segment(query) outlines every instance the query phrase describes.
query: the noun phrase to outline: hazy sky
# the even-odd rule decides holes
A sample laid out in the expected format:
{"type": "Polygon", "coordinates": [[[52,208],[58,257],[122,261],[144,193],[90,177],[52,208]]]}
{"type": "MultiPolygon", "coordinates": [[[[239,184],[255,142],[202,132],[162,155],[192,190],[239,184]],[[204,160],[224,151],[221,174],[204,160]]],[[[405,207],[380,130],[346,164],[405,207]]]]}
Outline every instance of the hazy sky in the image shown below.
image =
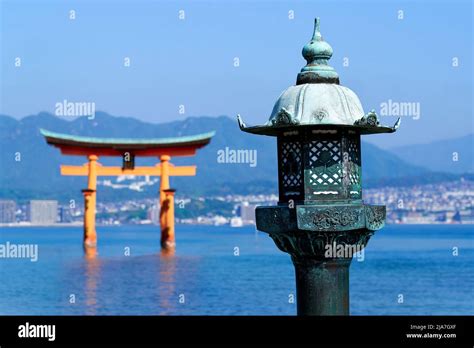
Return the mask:
{"type": "MultiPolygon", "coordinates": [[[[95,102],[97,109],[118,116],[131,116],[157,123],[201,115],[234,115],[240,113],[248,124],[260,124],[266,121],[279,94],[295,82],[297,73],[305,64],[300,51],[311,37],[314,17],[320,16],[322,36],[333,46],[334,55],[330,62],[338,71],[342,85],[349,87],[357,93],[366,112],[373,108],[379,113],[383,102],[409,102],[414,108],[419,107],[419,115],[403,115],[401,128],[396,135],[373,136],[365,138],[383,147],[402,145],[455,137],[473,132],[472,35],[472,5],[471,1],[283,1],[117,1],[20,1],[1,0],[1,93],[0,113],[19,118],[42,111],[54,112],[54,105],[61,100],[95,102]],[[123,66],[126,57],[130,57],[130,67],[123,66]],[[21,58],[21,67],[15,67],[16,57],[21,58]],[[75,19],[70,19],[71,10],[75,10],[75,19]],[[184,105],[184,114],[180,114],[180,105],[184,105]]],[[[382,123],[393,125],[396,116],[381,116],[382,123]]]]}

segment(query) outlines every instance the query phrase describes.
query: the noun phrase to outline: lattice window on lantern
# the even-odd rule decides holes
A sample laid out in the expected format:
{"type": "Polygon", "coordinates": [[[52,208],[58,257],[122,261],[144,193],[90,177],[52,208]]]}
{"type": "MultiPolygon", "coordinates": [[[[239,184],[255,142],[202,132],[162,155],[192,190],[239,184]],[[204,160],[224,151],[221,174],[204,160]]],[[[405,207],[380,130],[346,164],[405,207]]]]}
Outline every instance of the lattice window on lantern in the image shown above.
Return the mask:
{"type": "Polygon", "coordinates": [[[360,139],[357,137],[346,137],[346,150],[349,163],[348,170],[348,178],[349,184],[356,185],[360,185],[360,179],[361,181],[360,172],[361,159],[360,152],[360,139]]]}
{"type": "MultiPolygon", "coordinates": [[[[338,186],[342,185],[342,164],[341,143],[339,139],[330,139],[326,140],[309,141],[308,145],[308,175],[309,183],[313,188],[318,187],[321,189],[330,189],[330,187],[338,186]]],[[[336,190],[333,194],[339,194],[336,190]]]]}
{"type": "Polygon", "coordinates": [[[302,166],[302,152],[301,143],[297,141],[288,141],[280,143],[280,177],[281,185],[284,189],[295,188],[299,188],[302,184],[303,179],[302,166]]]}

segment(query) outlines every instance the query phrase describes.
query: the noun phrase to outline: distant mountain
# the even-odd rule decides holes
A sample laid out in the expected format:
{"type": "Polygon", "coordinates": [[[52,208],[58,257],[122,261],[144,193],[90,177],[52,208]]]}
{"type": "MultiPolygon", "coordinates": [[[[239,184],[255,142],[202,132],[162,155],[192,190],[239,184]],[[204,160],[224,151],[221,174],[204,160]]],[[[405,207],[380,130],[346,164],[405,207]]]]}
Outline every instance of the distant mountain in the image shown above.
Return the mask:
{"type": "MultiPolygon", "coordinates": [[[[247,193],[247,187],[240,184],[252,181],[265,181],[264,189],[271,187],[276,190],[275,170],[271,170],[271,176],[265,168],[276,168],[276,145],[272,138],[264,139],[241,132],[236,122],[227,117],[194,117],[179,121],[161,124],[146,123],[129,117],[115,117],[98,111],[93,121],[83,117],[70,121],[46,113],[25,117],[19,121],[7,116],[0,116],[0,146],[2,150],[0,160],[0,192],[2,196],[15,196],[28,197],[37,193],[42,197],[54,196],[58,193],[80,192],[85,184],[85,178],[60,176],[59,164],[81,164],[85,162],[85,158],[73,156],[62,156],[58,149],[48,146],[38,129],[43,128],[57,132],[79,135],[90,136],[143,138],[180,136],[197,134],[215,130],[216,135],[208,146],[198,152],[196,157],[188,158],[172,158],[174,164],[197,164],[197,177],[187,178],[172,178],[170,183],[180,191],[196,194],[211,192],[247,193]],[[252,168],[247,164],[222,164],[217,162],[217,151],[226,147],[233,149],[257,149],[257,167],[252,168]],[[15,161],[15,153],[20,153],[22,161],[15,161]]],[[[100,196],[113,198],[124,196],[145,195],[127,190],[116,190],[101,188],[100,196]]],[[[121,165],[121,158],[104,157],[99,159],[100,163],[121,165]]],[[[152,158],[137,158],[137,165],[154,165],[159,161],[152,158]]],[[[151,187],[150,191],[156,192],[159,187],[151,187]]]]}
{"type": "MultiPolygon", "coordinates": [[[[84,188],[86,181],[84,177],[61,177],[59,171],[59,164],[81,164],[85,162],[85,158],[61,155],[58,149],[48,146],[39,132],[40,128],[63,133],[88,136],[144,138],[153,137],[166,137],[197,134],[215,130],[216,134],[207,147],[198,151],[197,156],[189,158],[175,158],[171,161],[176,164],[197,164],[197,177],[187,178],[171,178],[171,185],[177,188],[179,193],[192,195],[203,194],[228,193],[240,194],[277,192],[277,171],[276,142],[274,138],[247,134],[240,131],[235,120],[225,116],[213,117],[191,117],[184,120],[160,124],[147,123],[130,117],[115,117],[99,111],[93,120],[81,117],[71,121],[44,113],[17,120],[0,114],[0,146],[2,150],[0,160],[0,198],[30,199],[36,197],[60,199],[64,201],[73,198],[80,198],[80,189],[84,188]],[[218,151],[227,148],[235,150],[244,149],[257,149],[257,166],[251,167],[247,164],[228,164],[218,163],[218,151]],[[18,153],[21,157],[18,162],[15,157],[18,153]]],[[[363,179],[365,184],[374,185],[387,184],[394,180],[408,182],[405,177],[422,179],[434,174],[424,168],[407,163],[392,153],[383,150],[371,144],[363,143],[363,179]]],[[[102,200],[147,197],[155,196],[159,186],[155,185],[144,192],[135,192],[128,190],[115,190],[101,186],[99,194],[102,200]]],[[[120,165],[122,160],[118,158],[99,158],[100,163],[120,165]]],[[[137,165],[157,164],[157,160],[148,158],[137,158],[137,165]]],[[[445,174],[435,174],[435,180],[446,180],[445,174]]]]}
{"type": "Polygon", "coordinates": [[[421,144],[411,145],[390,149],[390,151],[409,163],[422,166],[433,171],[441,171],[451,173],[474,173],[474,133],[458,138],[438,141],[426,144],[421,144]]]}

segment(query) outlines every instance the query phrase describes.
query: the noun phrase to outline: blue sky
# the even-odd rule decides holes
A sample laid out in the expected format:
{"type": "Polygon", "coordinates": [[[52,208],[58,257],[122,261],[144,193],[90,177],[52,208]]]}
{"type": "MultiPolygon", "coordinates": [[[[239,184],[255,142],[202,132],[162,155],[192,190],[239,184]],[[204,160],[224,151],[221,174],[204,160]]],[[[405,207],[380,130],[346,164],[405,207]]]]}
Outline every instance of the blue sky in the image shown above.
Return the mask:
{"type": "MultiPolygon", "coordinates": [[[[156,123],[202,115],[216,116],[241,114],[248,124],[259,124],[266,121],[279,94],[295,82],[297,73],[305,64],[300,51],[311,37],[314,17],[320,16],[322,36],[333,46],[334,54],[330,62],[338,72],[342,83],[357,93],[366,112],[373,108],[378,112],[382,103],[387,101],[420,103],[420,118],[402,117],[402,125],[397,135],[374,136],[366,138],[380,146],[387,147],[451,138],[473,133],[472,38],[472,1],[467,1],[218,1],[42,1],[1,0],[1,94],[0,113],[19,118],[42,111],[54,112],[55,103],[63,100],[96,102],[96,109],[118,116],[130,116],[156,123]],[[123,67],[125,56],[130,58],[131,67],[123,67]],[[69,20],[69,10],[75,10],[76,20],[69,20]],[[21,57],[21,67],[15,67],[15,57],[21,57]],[[179,105],[185,105],[185,114],[179,114],[179,105]],[[179,18],[179,10],[184,10],[185,20],[179,18]],[[349,66],[343,66],[344,57],[349,58],[349,66]],[[240,67],[233,66],[236,56],[240,62],[240,67]],[[455,56],[459,66],[452,67],[455,56]],[[290,19],[289,11],[293,11],[295,19],[290,19]]],[[[385,116],[380,118],[384,124],[393,124],[397,117],[385,116]]]]}

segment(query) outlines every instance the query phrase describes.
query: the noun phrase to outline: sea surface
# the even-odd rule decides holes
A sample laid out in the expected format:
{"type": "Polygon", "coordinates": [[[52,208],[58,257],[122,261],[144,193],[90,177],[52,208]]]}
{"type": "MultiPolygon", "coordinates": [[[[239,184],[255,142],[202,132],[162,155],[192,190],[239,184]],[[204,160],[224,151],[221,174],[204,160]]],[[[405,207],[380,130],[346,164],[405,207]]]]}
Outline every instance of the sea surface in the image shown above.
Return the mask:
{"type": "MultiPolygon", "coordinates": [[[[270,237],[250,227],[242,228],[177,225],[177,249],[174,255],[161,254],[159,244],[159,228],[155,226],[98,227],[98,257],[86,258],[82,248],[82,229],[78,227],[21,227],[0,229],[0,243],[38,244],[38,261],[33,263],[28,259],[0,258],[0,314],[7,315],[292,315],[296,314],[294,272],[290,257],[277,249],[270,237]]],[[[352,315],[474,315],[474,225],[390,225],[375,233],[365,250],[363,261],[352,260],[350,277],[350,305],[352,315]]]]}

